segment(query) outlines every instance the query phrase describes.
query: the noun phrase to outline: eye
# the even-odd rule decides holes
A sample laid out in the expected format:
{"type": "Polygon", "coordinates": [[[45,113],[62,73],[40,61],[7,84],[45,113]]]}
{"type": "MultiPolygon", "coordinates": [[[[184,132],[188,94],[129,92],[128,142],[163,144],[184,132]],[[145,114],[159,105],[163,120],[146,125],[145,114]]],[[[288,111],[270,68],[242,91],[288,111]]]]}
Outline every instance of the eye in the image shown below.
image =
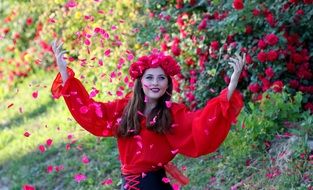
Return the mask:
{"type": "Polygon", "coordinates": [[[165,80],[165,78],[166,77],[162,76],[158,78],[161,80],[165,80]]]}
{"type": "Polygon", "coordinates": [[[151,80],[154,78],[151,76],[147,76],[146,79],[151,80]]]}

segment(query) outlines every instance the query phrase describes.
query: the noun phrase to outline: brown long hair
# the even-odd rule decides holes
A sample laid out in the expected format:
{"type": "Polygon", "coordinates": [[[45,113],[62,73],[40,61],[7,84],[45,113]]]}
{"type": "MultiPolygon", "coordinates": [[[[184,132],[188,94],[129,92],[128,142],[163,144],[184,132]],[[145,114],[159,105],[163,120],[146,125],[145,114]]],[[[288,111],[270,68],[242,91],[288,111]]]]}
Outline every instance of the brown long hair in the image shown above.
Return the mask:
{"type": "MultiPolygon", "coordinates": [[[[135,80],[134,91],[131,99],[128,103],[123,112],[122,119],[117,131],[117,135],[120,137],[126,137],[133,136],[139,134],[141,129],[140,125],[140,121],[144,118],[142,115],[144,111],[145,105],[144,99],[145,95],[142,88],[141,77],[140,77],[135,80]]],[[[170,130],[172,122],[172,116],[170,110],[166,106],[166,101],[170,101],[172,94],[173,86],[171,77],[167,76],[168,80],[168,87],[164,95],[159,98],[156,106],[151,111],[149,115],[146,120],[146,125],[148,129],[160,134],[163,134],[170,130]]]]}

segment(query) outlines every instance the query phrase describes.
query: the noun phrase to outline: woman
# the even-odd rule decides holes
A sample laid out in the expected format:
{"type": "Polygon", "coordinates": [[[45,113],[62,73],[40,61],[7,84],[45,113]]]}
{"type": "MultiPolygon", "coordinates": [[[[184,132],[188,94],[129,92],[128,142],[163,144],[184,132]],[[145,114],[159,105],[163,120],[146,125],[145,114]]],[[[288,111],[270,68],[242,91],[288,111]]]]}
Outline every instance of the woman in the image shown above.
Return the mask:
{"type": "Polygon", "coordinates": [[[231,57],[230,63],[234,69],[229,86],[222,91],[220,95],[208,101],[205,107],[193,112],[189,111],[184,104],[170,102],[173,87],[171,77],[180,72],[180,67],[172,57],[159,52],[153,52],[149,55],[140,57],[137,61],[131,64],[129,71],[130,76],[135,80],[133,94],[121,99],[105,103],[95,101],[90,97],[80,81],[74,77],[74,72],[68,68],[63,58],[62,43],[55,41],[52,45],[60,72],[52,84],[52,93],[55,98],[63,97],[72,115],[81,126],[91,133],[97,136],[108,137],[112,136],[117,138],[123,184],[121,189],[128,190],[161,190],[173,189],[166,177],[165,170],[183,185],[188,183],[188,179],[181,175],[170,162],[178,153],[191,157],[198,157],[215,151],[226,137],[231,126],[243,106],[242,98],[239,92],[235,90],[245,60],[238,55],[236,59],[231,57]]]}

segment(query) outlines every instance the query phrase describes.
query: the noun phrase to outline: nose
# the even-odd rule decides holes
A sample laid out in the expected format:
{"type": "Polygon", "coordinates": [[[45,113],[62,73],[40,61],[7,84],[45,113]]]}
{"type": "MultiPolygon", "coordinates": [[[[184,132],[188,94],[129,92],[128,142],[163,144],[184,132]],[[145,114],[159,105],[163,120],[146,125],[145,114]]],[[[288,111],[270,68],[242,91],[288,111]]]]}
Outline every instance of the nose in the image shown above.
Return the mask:
{"type": "Polygon", "coordinates": [[[158,83],[158,79],[153,79],[152,83],[153,85],[157,85],[158,83]]]}

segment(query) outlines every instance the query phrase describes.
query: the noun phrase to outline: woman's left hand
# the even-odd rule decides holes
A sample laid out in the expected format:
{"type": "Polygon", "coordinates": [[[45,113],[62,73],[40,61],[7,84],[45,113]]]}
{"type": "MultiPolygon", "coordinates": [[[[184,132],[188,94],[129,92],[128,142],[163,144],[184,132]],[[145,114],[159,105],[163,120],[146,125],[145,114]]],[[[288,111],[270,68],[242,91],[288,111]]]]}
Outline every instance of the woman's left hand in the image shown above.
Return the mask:
{"type": "Polygon", "coordinates": [[[228,90],[227,99],[229,100],[231,97],[238,83],[239,78],[246,60],[246,55],[244,52],[243,56],[241,56],[237,53],[234,55],[237,57],[231,57],[229,63],[233,68],[234,70],[231,76],[230,82],[228,86],[228,90]]]}
{"type": "Polygon", "coordinates": [[[241,56],[237,53],[234,55],[237,57],[230,57],[230,59],[229,63],[233,68],[234,70],[231,76],[231,78],[230,83],[234,82],[238,83],[238,80],[239,78],[244,65],[245,65],[246,54],[244,52],[243,56],[241,56]]]}

